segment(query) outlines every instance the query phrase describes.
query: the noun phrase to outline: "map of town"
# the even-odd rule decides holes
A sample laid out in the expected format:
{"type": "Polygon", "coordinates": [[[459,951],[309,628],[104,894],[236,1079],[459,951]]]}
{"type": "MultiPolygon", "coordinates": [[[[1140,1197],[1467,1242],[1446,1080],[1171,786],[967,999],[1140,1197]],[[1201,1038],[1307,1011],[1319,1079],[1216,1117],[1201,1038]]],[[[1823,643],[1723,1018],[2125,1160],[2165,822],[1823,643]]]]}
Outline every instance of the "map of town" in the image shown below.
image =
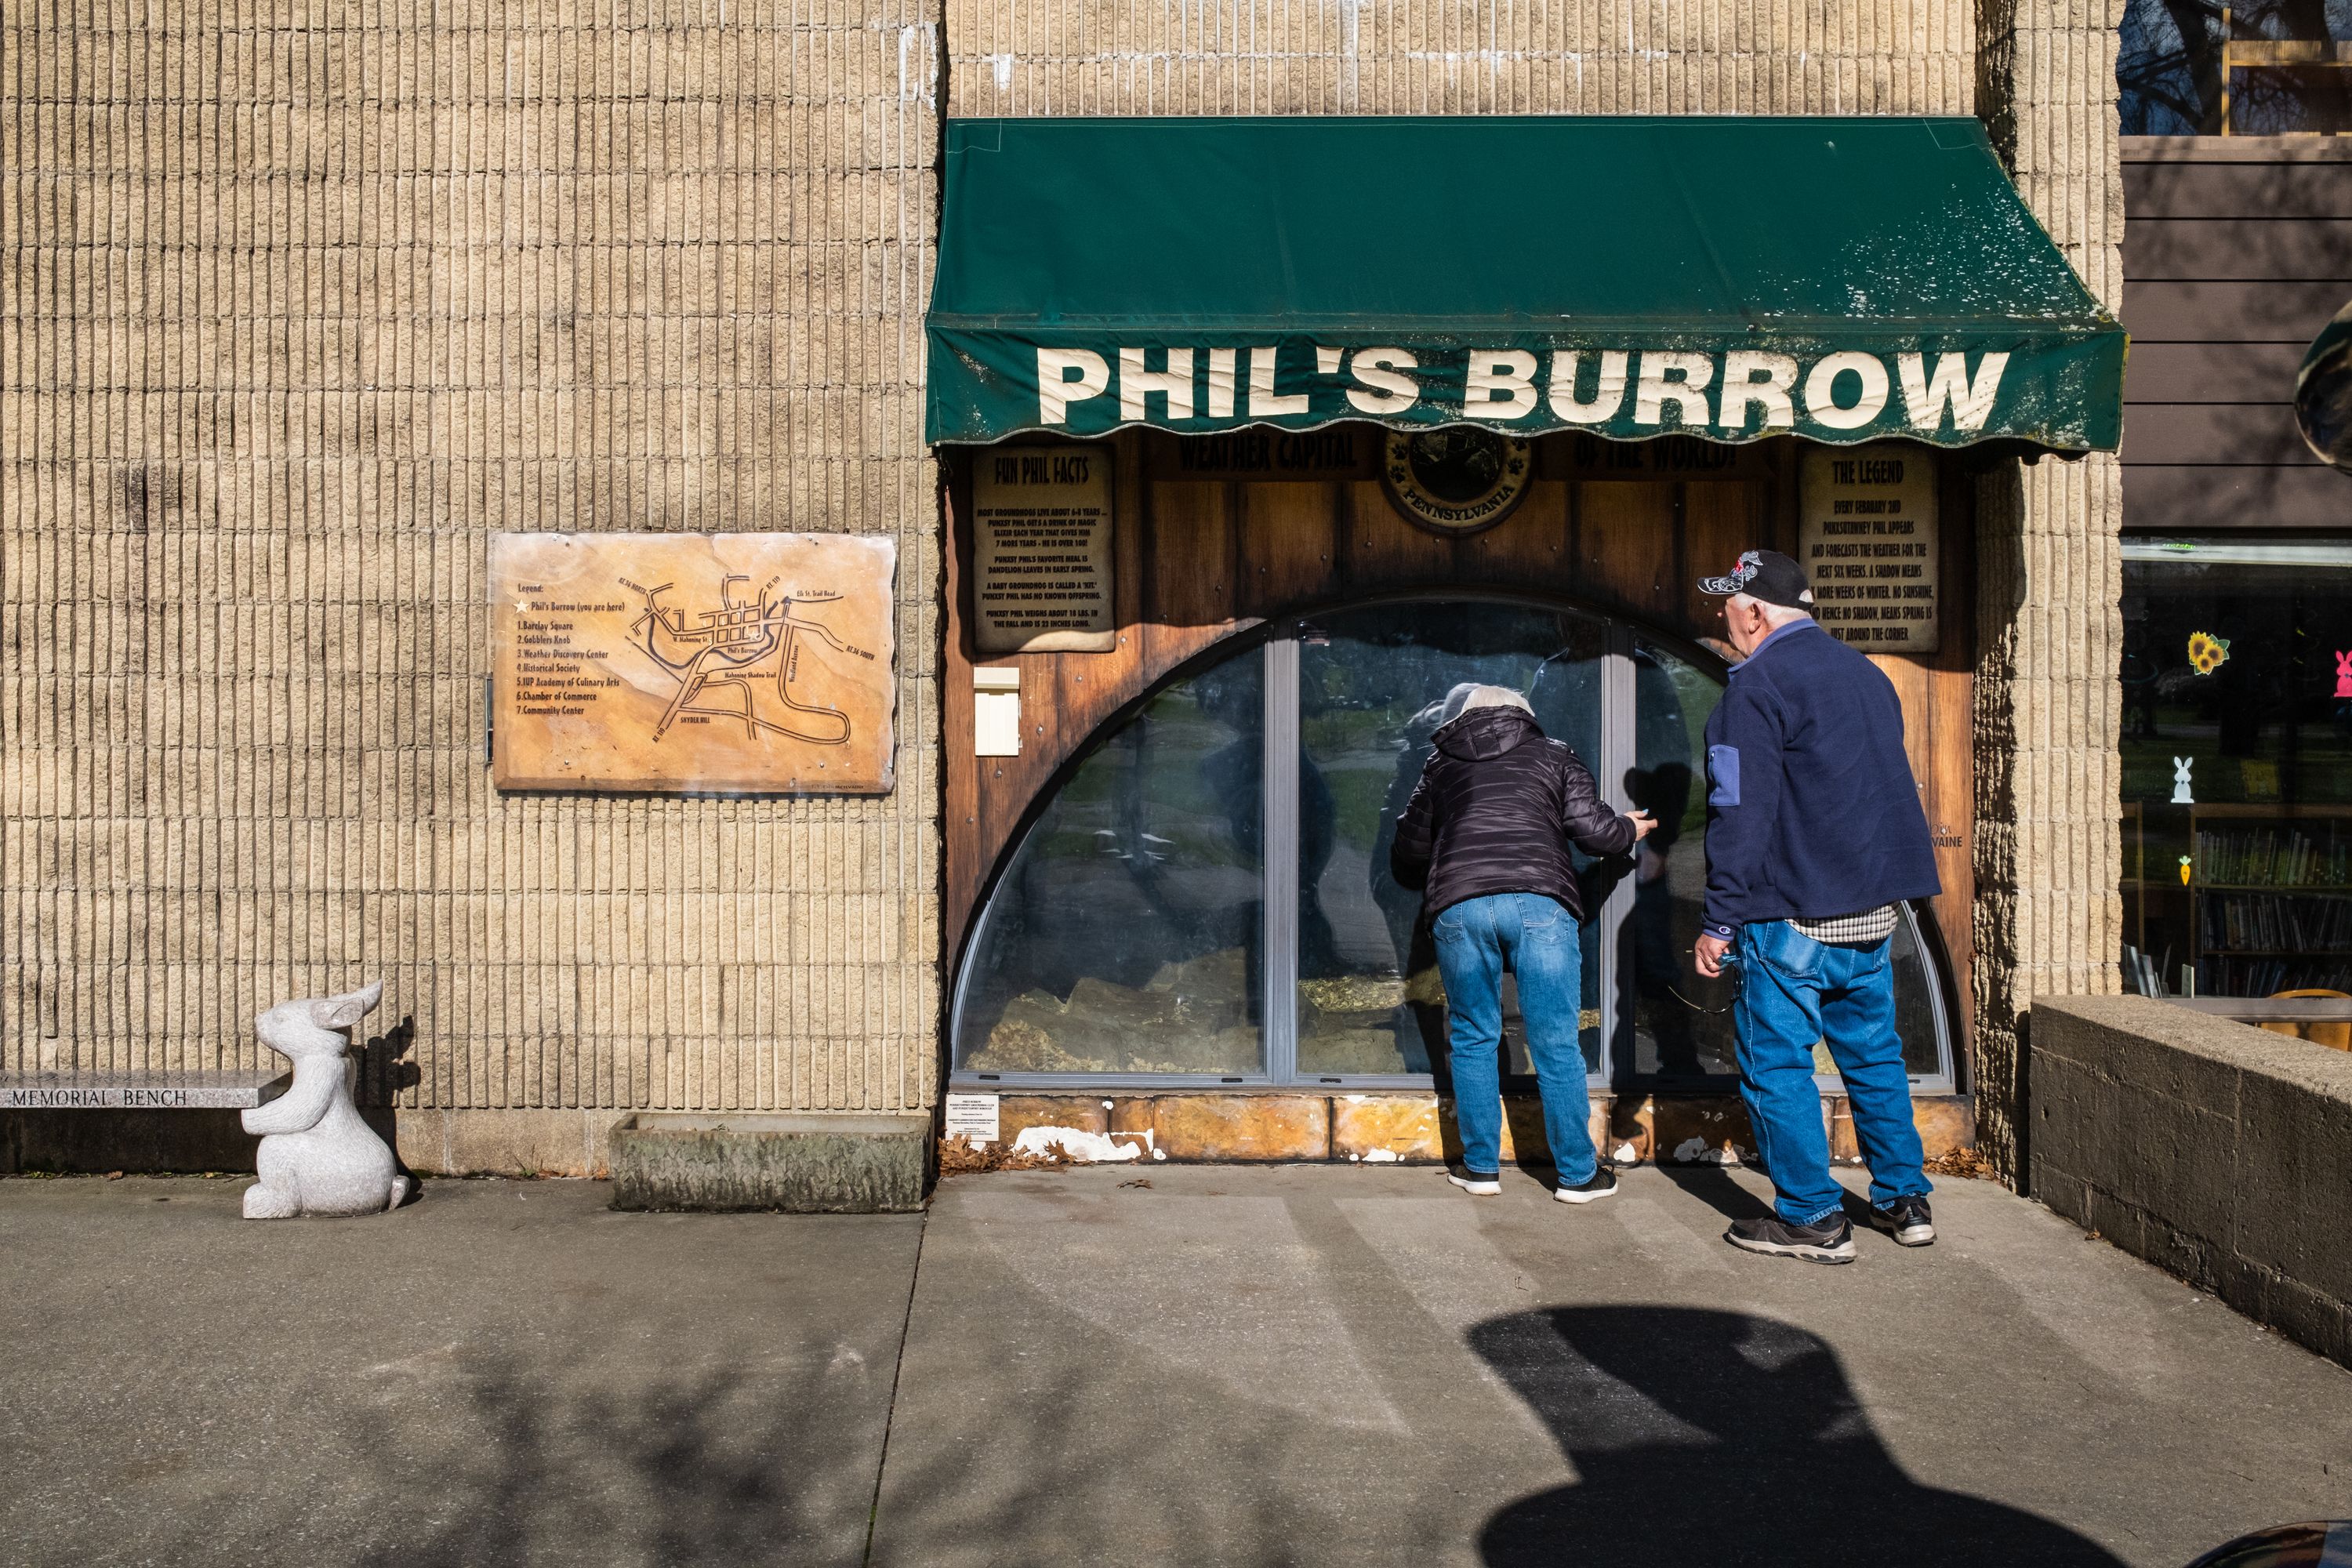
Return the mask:
{"type": "Polygon", "coordinates": [[[675,584],[646,587],[621,579],[622,585],[641,597],[645,608],[628,628],[646,654],[678,682],[677,694],[653,728],[656,738],[665,737],[682,716],[696,715],[740,721],[749,738],[766,734],[822,745],[841,745],[851,738],[854,722],[840,709],[796,695],[795,682],[805,685],[800,655],[802,638],[814,637],[844,654],[871,661],[876,656],[840,638],[824,623],[794,615],[795,607],[837,602],[843,595],[827,590],[779,595],[773,583],[761,586],[749,604],[737,598],[737,588],[751,579],[730,574],[719,585],[719,608],[688,611],[660,602],[675,584]]]}
{"type": "Polygon", "coordinates": [[[779,532],[711,533],[497,534],[490,549],[493,779],[498,787],[716,794],[863,794],[889,789],[895,755],[894,544],[884,537],[779,532]]]}

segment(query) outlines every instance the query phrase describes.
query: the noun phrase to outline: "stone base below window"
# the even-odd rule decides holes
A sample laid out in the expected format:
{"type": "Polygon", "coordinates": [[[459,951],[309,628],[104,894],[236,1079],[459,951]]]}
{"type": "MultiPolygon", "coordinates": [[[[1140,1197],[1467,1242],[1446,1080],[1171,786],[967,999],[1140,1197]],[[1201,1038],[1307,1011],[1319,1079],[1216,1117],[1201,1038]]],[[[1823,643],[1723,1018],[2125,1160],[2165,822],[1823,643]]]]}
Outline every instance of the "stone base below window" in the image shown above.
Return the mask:
{"type": "MultiPolygon", "coordinates": [[[[1432,1092],[1293,1091],[1068,1092],[1004,1094],[1000,1102],[1000,1145],[1040,1152],[1053,1150],[1077,1163],[1106,1159],[1206,1163],[1291,1162],[1438,1163],[1455,1153],[1450,1108],[1432,1092]]],[[[1736,1094],[1622,1097],[1602,1093],[1591,1097],[1591,1129],[1603,1157],[1616,1163],[1727,1164],[1753,1161],[1755,1145],[1745,1108],[1736,1094]]],[[[1971,1096],[1916,1096],[1914,1115],[1931,1161],[1974,1143],[1974,1109],[1971,1096]]],[[[1505,1097],[1504,1159],[1539,1161],[1546,1152],[1539,1103],[1534,1097],[1505,1097]]],[[[1859,1160],[1847,1103],[1840,1095],[1822,1099],[1833,1157],[1843,1163],[1859,1160]]]]}

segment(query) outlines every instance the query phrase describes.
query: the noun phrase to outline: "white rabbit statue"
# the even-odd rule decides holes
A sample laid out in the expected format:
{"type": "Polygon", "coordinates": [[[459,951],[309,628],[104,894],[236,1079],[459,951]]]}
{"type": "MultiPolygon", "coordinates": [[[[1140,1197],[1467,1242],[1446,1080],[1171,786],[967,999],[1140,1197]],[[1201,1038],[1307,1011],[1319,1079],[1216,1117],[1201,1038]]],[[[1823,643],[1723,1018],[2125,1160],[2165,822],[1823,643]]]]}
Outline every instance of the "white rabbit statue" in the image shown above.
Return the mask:
{"type": "Polygon", "coordinates": [[[342,995],[282,1002],[256,1019],[259,1039],[294,1062],[293,1083],[284,1095],[242,1113],[244,1129],[262,1138],[256,1160],[259,1181],[243,1194],[243,1214],[249,1220],[307,1215],[354,1215],[385,1212],[398,1206],[409,1194],[410,1181],[396,1172],[394,1152],[357,1113],[347,1067],[348,1033],[379,1003],[382,982],[342,995]]]}

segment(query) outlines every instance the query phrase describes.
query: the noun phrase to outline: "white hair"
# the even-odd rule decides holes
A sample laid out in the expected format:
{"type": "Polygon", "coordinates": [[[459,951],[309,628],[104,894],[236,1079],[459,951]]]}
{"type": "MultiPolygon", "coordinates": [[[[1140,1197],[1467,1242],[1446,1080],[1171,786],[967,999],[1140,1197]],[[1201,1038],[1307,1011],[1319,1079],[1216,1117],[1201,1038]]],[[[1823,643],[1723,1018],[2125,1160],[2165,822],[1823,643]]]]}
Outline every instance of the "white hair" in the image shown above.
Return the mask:
{"type": "Polygon", "coordinates": [[[1526,697],[1510,688],[1464,681],[1450,689],[1441,707],[1437,727],[1442,728],[1469,711],[1488,707],[1511,707],[1531,713],[1532,710],[1526,697]]]}
{"type": "Polygon", "coordinates": [[[1734,606],[1751,605],[1762,613],[1768,624],[1776,629],[1798,620],[1811,618],[1811,612],[1801,607],[1780,605],[1758,599],[1744,593],[1733,595],[1728,602],[1734,606]]]}

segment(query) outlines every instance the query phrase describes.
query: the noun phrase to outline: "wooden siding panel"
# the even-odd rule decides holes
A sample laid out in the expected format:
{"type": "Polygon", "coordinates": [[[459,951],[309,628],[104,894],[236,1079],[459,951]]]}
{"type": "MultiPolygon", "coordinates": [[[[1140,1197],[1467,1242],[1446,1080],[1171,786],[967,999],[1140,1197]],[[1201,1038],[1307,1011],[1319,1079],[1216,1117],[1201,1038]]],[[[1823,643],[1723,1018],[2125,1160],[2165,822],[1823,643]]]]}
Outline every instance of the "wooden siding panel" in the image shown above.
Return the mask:
{"type": "Polygon", "coordinates": [[[2133,215],[2126,223],[2121,249],[2126,278],[2131,282],[2173,279],[2334,279],[2352,269],[2352,218],[2303,218],[2282,221],[2248,221],[2243,219],[2161,218],[2133,215]]]}
{"type": "Polygon", "coordinates": [[[2352,258],[2347,258],[2344,275],[2333,280],[2274,281],[2126,281],[2121,320],[2136,342],[2252,342],[2306,343],[2352,296],[2352,258]]]}
{"type": "Polygon", "coordinates": [[[2326,467],[2187,466],[2146,464],[2126,466],[2122,472],[2125,523],[2135,531],[2186,532],[2225,529],[2345,530],[2352,527],[2352,480],[2326,467]]]}
{"type": "MultiPolygon", "coordinates": [[[[2352,217],[2352,163],[2239,164],[2126,163],[2123,170],[2128,219],[2126,244],[2129,246],[2129,224],[2143,215],[2168,218],[2239,218],[2266,220],[2352,217]]],[[[2126,272],[2129,277],[2129,253],[2126,247],[2126,272]]]]}
{"type": "Polygon", "coordinates": [[[2129,353],[2125,391],[2126,404],[2276,404],[2290,395],[2306,347],[2299,343],[2175,343],[2134,342],[2129,353]]]}
{"type": "MultiPolygon", "coordinates": [[[[2318,463],[2297,432],[2290,404],[2141,405],[2129,409],[2121,455],[2122,463],[2152,462],[2173,466],[2307,466],[2318,463]]],[[[2352,480],[2347,480],[2347,496],[2352,496],[2352,480]]]]}
{"type": "Polygon", "coordinates": [[[1591,481],[1578,484],[1580,574],[1581,591],[1603,605],[1620,607],[1671,626],[1679,620],[1683,595],[1675,580],[1676,486],[1652,481],[1626,482],[1591,481]]]}

